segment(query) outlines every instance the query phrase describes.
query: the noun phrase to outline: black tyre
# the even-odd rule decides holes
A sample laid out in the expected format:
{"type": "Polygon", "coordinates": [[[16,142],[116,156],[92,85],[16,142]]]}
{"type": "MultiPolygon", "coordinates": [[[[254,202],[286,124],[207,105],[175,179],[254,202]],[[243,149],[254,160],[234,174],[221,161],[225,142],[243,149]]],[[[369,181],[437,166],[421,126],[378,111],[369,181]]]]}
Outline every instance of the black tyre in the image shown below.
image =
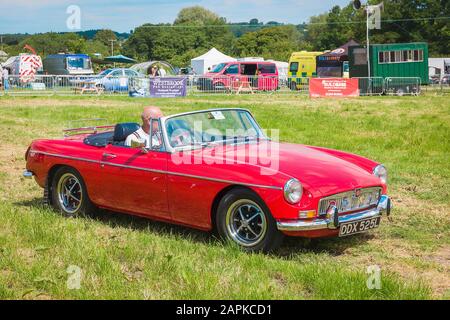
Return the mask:
{"type": "Polygon", "coordinates": [[[247,189],[239,188],[231,191],[222,198],[218,206],[215,219],[217,231],[219,235],[222,239],[231,241],[237,244],[246,251],[253,252],[270,252],[278,248],[281,244],[284,237],[282,233],[277,229],[275,220],[264,202],[254,193],[247,189]]]}
{"type": "Polygon", "coordinates": [[[78,171],[70,167],[60,167],[55,173],[51,182],[51,189],[52,205],[55,210],[67,216],[74,217],[92,214],[95,212],[95,208],[88,196],[85,183],[78,171]]]}

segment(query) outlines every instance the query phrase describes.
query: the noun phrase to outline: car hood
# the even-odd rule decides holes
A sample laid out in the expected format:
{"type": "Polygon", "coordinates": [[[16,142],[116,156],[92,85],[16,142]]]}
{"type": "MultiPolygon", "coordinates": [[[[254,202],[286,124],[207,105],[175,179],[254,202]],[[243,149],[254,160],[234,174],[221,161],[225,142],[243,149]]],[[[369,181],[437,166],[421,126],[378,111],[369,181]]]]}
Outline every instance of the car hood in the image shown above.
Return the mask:
{"type": "Polygon", "coordinates": [[[330,154],[304,145],[284,143],[268,142],[258,142],[236,145],[215,147],[213,151],[209,153],[211,157],[225,157],[230,158],[231,155],[235,154],[234,158],[243,160],[252,166],[258,168],[261,176],[266,175],[277,176],[277,180],[284,184],[289,178],[297,178],[313,195],[324,196],[358,188],[377,186],[381,186],[381,180],[371,173],[357,165],[353,163],[330,154]],[[221,152],[217,152],[218,147],[221,152]],[[259,151],[252,150],[252,148],[259,151]]]}

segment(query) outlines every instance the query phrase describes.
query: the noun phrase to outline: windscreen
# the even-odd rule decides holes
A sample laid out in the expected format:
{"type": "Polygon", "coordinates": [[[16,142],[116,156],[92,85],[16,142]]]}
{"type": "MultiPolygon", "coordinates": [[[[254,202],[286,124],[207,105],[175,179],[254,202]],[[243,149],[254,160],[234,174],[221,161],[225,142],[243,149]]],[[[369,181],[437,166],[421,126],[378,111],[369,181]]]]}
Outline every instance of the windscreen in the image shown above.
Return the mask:
{"type": "Polygon", "coordinates": [[[265,138],[260,128],[248,111],[242,110],[236,110],[219,110],[200,112],[177,116],[167,120],[165,124],[170,145],[174,148],[179,147],[184,147],[189,145],[206,144],[215,142],[230,143],[251,140],[259,138],[265,138]]]}
{"type": "Polygon", "coordinates": [[[79,57],[73,56],[75,57],[67,57],[67,65],[68,69],[73,69],[80,70],[87,69],[91,69],[91,62],[89,58],[85,57],[79,57]]]}
{"type": "Polygon", "coordinates": [[[213,68],[213,70],[209,72],[215,73],[218,73],[222,71],[226,64],[225,63],[221,63],[219,64],[213,68]]]}

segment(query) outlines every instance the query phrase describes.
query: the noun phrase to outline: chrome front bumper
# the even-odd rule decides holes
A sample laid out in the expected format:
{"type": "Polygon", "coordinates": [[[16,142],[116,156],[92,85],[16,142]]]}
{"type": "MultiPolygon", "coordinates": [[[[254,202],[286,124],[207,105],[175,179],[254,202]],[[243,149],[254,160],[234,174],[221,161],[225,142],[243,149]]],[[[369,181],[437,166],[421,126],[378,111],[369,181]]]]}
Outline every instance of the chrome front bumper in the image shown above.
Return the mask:
{"type": "Polygon", "coordinates": [[[371,209],[355,213],[339,216],[337,210],[332,214],[327,216],[326,218],[318,218],[311,220],[300,220],[285,222],[277,222],[277,228],[281,231],[308,231],[329,229],[332,230],[338,229],[340,224],[343,223],[353,222],[376,217],[384,215],[389,216],[392,206],[390,198],[382,194],[376,208],[371,209]]]}

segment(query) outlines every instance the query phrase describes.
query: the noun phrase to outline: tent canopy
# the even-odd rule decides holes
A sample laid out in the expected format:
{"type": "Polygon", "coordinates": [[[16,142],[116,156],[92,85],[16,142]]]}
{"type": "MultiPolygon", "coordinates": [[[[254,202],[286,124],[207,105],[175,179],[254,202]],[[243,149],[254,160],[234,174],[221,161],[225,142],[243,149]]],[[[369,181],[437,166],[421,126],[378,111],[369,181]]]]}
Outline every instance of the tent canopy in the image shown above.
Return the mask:
{"type": "Polygon", "coordinates": [[[134,65],[130,68],[142,74],[148,75],[150,72],[151,67],[154,65],[158,66],[160,69],[164,69],[167,75],[174,75],[175,73],[173,66],[169,63],[165,61],[149,61],[145,62],[134,65]]]}
{"type": "Polygon", "coordinates": [[[213,48],[202,55],[191,60],[191,65],[193,69],[196,74],[203,74],[208,71],[208,68],[212,68],[215,65],[219,64],[219,63],[236,61],[236,59],[224,54],[215,48],[213,48]]]}
{"type": "Polygon", "coordinates": [[[117,56],[112,56],[105,58],[105,61],[119,63],[134,63],[136,62],[134,59],[127,57],[123,55],[115,55],[117,56]]]}

